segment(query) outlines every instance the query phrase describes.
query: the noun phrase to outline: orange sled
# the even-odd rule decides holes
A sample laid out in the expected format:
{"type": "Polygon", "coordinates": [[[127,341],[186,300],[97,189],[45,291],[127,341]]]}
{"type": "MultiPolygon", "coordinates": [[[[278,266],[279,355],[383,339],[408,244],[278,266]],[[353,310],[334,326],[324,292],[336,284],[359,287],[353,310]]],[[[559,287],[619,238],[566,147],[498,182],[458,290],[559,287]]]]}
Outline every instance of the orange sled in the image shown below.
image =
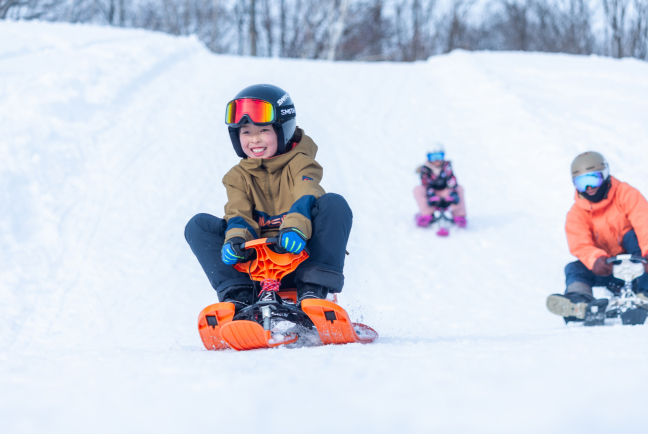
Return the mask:
{"type": "Polygon", "coordinates": [[[301,309],[296,306],[297,300],[297,290],[279,291],[280,280],[296,269],[298,265],[308,258],[308,253],[304,251],[297,255],[288,253],[280,254],[268,247],[276,243],[275,237],[247,242],[241,246],[244,250],[254,248],[257,256],[249,262],[236,264],[234,267],[239,271],[248,273],[253,281],[261,281],[262,289],[256,304],[243,309],[234,316],[234,305],[230,303],[217,303],[203,309],[199,317],[199,330],[203,343],[208,350],[216,350],[232,348],[238,351],[262,348],[269,348],[292,343],[298,340],[298,335],[294,333],[282,334],[278,333],[272,334],[271,327],[273,321],[289,321],[309,328],[315,326],[323,344],[368,343],[372,342],[379,336],[376,331],[365,325],[351,322],[345,310],[335,303],[327,300],[313,299],[303,300],[301,309]]]}
{"type": "Polygon", "coordinates": [[[205,347],[209,350],[216,350],[229,348],[227,343],[221,338],[221,328],[226,324],[232,321],[235,311],[235,307],[233,303],[224,302],[210,305],[201,311],[198,320],[198,327],[201,338],[205,347]]]}
{"type": "Polygon", "coordinates": [[[303,310],[313,322],[317,329],[321,340],[323,344],[342,344],[358,342],[361,343],[371,343],[378,337],[378,333],[370,327],[359,323],[352,323],[348,315],[344,309],[338,305],[327,300],[313,299],[302,300],[301,306],[303,310]]]}

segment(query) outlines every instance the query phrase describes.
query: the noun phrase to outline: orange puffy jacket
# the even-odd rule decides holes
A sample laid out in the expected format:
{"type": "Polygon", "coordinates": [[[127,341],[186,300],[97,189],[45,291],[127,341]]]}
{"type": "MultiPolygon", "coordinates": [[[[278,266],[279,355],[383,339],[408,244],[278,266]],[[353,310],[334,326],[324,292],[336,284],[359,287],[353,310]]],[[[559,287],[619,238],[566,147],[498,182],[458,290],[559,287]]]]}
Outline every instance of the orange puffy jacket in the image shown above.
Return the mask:
{"type": "Polygon", "coordinates": [[[614,256],[619,254],[626,253],[621,245],[623,237],[628,231],[634,229],[644,257],[648,254],[648,203],[638,190],[623,182],[611,176],[611,186],[606,199],[598,203],[593,203],[582,197],[576,191],[575,202],[568,214],[565,228],[570,252],[580,260],[585,266],[591,270],[596,259],[601,256],[614,256]]]}

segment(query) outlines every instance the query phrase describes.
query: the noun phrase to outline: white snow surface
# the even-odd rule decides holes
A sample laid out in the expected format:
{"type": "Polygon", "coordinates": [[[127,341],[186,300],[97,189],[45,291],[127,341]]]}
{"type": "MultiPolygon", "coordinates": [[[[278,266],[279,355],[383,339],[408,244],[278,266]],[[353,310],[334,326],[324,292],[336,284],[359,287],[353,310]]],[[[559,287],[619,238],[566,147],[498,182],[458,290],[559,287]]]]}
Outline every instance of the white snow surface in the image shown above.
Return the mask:
{"type": "Polygon", "coordinates": [[[357,63],[243,58],[210,54],[195,38],[178,38],[151,32],[35,22],[0,22],[0,433],[14,433],[355,432],[516,433],[637,432],[645,427],[647,327],[571,327],[545,309],[546,296],[564,290],[564,266],[571,261],[564,234],[565,215],[574,200],[568,167],[576,154],[592,149],[606,154],[613,175],[648,193],[648,64],[637,60],[526,53],[455,52],[416,63],[357,63]],[[195,326],[200,309],[218,300],[183,237],[184,224],[199,211],[221,216],[226,198],[221,176],[237,162],[223,121],[225,104],[244,86],[265,82],[288,89],[297,107],[298,123],[319,145],[318,161],[326,168],[322,187],[345,196],[355,214],[340,301],[352,317],[377,329],[382,336],[373,344],[248,351],[205,351],[195,326]],[[415,171],[432,141],[443,141],[466,195],[469,226],[444,239],[414,226],[415,203],[411,191],[419,182],[415,171]]]}

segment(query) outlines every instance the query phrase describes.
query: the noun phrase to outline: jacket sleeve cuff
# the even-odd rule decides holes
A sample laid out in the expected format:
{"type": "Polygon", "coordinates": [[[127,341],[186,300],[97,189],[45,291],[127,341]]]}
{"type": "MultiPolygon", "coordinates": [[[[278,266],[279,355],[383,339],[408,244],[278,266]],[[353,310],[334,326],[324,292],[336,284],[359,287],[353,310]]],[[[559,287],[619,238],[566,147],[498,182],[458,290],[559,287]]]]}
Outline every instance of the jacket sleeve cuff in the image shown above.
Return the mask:
{"type": "Polygon", "coordinates": [[[299,213],[288,213],[280,226],[280,230],[281,229],[289,227],[294,227],[299,230],[306,236],[307,240],[311,238],[312,234],[312,225],[311,220],[299,213]]]}
{"type": "Polygon", "coordinates": [[[256,239],[256,237],[252,236],[248,230],[240,228],[236,228],[226,231],[225,242],[226,242],[233,238],[238,237],[244,238],[246,242],[249,241],[256,239]]]}
{"type": "Polygon", "coordinates": [[[250,241],[257,238],[255,229],[242,217],[238,216],[230,218],[227,222],[226,235],[225,242],[231,238],[236,237],[241,237],[246,239],[246,241],[250,241]]]}

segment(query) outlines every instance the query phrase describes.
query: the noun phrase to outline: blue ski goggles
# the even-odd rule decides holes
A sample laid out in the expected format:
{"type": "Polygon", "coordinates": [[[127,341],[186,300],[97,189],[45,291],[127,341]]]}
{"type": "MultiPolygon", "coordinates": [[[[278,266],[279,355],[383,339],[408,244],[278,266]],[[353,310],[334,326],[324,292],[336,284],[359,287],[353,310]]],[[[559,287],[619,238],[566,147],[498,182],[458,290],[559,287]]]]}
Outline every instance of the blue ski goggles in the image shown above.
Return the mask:
{"type": "Polygon", "coordinates": [[[432,153],[428,153],[427,155],[428,161],[432,162],[437,161],[443,161],[444,159],[444,153],[442,152],[436,152],[432,153]]]}
{"type": "Polygon", "coordinates": [[[605,180],[604,174],[600,171],[595,171],[597,172],[592,172],[581,175],[573,179],[574,187],[581,193],[585,193],[588,187],[597,188],[601,186],[605,180]]]}

